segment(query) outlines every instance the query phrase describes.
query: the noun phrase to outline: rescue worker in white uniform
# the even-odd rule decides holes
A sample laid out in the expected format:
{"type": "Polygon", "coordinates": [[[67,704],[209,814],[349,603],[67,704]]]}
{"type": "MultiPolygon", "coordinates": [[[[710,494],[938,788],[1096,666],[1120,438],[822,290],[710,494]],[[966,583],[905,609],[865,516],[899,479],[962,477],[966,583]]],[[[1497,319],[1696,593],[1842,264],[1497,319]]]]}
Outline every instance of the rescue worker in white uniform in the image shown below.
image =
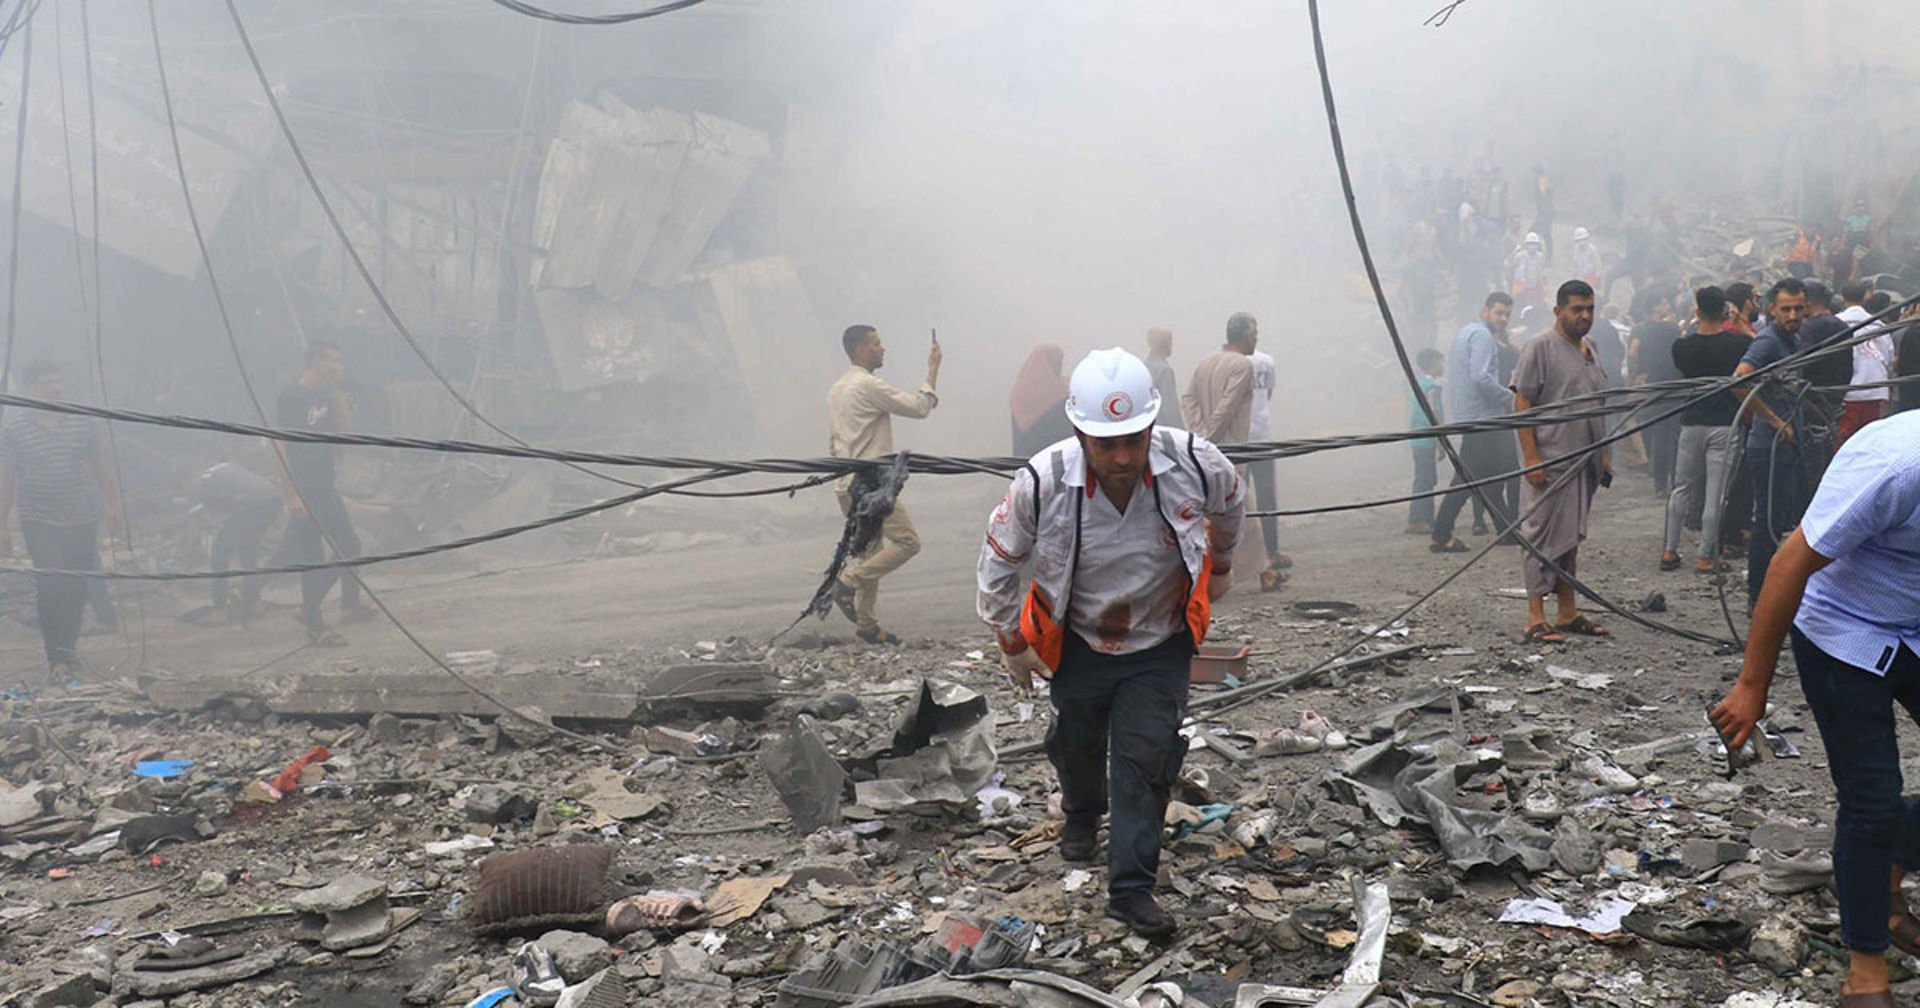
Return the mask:
{"type": "Polygon", "coordinates": [[[1045,747],[1059,777],[1066,822],[1059,851],[1069,861],[1092,861],[1102,814],[1110,812],[1108,914],[1149,938],[1170,935],[1177,926],[1154,898],[1164,812],[1187,746],[1177,732],[1186,713],[1191,657],[1208,631],[1211,604],[1227,591],[1244,515],[1246,494],[1232,464],[1211,442],[1184,431],[1154,426],[1163,404],[1146,364],[1122,349],[1090,353],[1073,371],[1065,410],[1077,434],[1040,452],[1024,466],[990,519],[978,566],[978,613],[996,632],[1009,674],[1017,687],[1030,688],[1034,674],[1048,680],[1054,716],[1045,747]]]}

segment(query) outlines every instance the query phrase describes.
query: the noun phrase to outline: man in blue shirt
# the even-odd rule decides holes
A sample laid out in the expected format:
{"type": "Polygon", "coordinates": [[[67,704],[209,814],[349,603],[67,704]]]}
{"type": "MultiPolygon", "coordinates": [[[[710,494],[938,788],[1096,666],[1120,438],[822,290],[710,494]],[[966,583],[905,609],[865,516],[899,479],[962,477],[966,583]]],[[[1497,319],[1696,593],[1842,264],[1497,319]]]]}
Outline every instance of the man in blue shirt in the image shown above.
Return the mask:
{"type": "Polygon", "coordinates": [[[1709,716],[1730,747],[1742,746],[1763,714],[1782,643],[1789,634],[1802,688],[1820,730],[1838,797],[1834,865],[1843,940],[1851,952],[1851,968],[1843,989],[1844,1005],[1891,1007],[1885,951],[1891,943],[1911,955],[1920,953],[1920,922],[1898,895],[1905,872],[1920,867],[1920,803],[1904,802],[1894,703],[1920,722],[1920,508],[1920,414],[1902,414],[1867,427],[1846,443],[1826,472],[1798,528],[1785,539],[1774,556],[1753,615],[1743,667],[1736,685],[1709,716]]]}
{"type": "MultiPolygon", "coordinates": [[[[1486,297],[1479,321],[1463,327],[1450,345],[1446,361],[1445,415],[1453,422],[1482,420],[1510,413],[1514,396],[1500,368],[1496,333],[1504,333],[1512,314],[1513,298],[1497,290],[1486,297]]],[[[1462,467],[1458,469],[1431,527],[1431,553],[1464,552],[1469,548],[1454,536],[1454,523],[1472,491],[1457,489],[1465,482],[1518,470],[1518,452],[1513,432],[1501,430],[1463,435],[1459,442],[1462,467]]],[[[1511,524],[1517,511],[1518,485],[1516,477],[1483,488],[1495,510],[1492,519],[1502,528],[1511,524]]]]}
{"type": "MultiPolygon", "coordinates": [[[[1799,521],[1802,507],[1800,480],[1801,409],[1796,395],[1778,383],[1766,382],[1757,387],[1745,384],[1732,390],[1742,400],[1751,426],[1745,450],[1752,488],[1752,533],[1748,556],[1748,606],[1755,603],[1777,546],[1799,521]]],[[[1740,378],[1801,351],[1798,334],[1808,306],[1805,287],[1799,279],[1787,278],[1777,282],[1769,292],[1768,323],[1759,332],[1733,375],[1740,378]]]]}

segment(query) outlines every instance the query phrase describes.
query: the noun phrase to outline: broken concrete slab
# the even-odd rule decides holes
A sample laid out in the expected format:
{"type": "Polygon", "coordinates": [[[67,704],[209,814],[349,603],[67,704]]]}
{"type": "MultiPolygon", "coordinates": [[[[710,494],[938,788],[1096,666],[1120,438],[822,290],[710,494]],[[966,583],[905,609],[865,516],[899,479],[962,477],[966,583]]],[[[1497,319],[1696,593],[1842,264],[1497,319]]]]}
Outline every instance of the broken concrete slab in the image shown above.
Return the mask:
{"type": "Polygon", "coordinates": [[[562,977],[570,984],[577,984],[612,965],[614,957],[613,951],[606,941],[592,935],[570,930],[552,930],[541,935],[535,943],[547,951],[562,977]]]}
{"type": "MultiPolygon", "coordinates": [[[[141,690],[150,702],[163,710],[200,711],[241,698],[259,699],[273,715],[368,717],[381,712],[399,716],[467,715],[494,718],[500,715],[500,708],[439,671],[374,671],[302,673],[265,683],[239,676],[178,676],[154,673],[140,677],[141,690]]],[[[464,678],[514,709],[539,708],[551,717],[589,721],[632,720],[639,695],[631,676],[601,671],[540,672],[510,669],[463,673],[464,678]]]]}
{"type": "Polygon", "coordinates": [[[386,897],[389,890],[386,882],[361,875],[345,875],[322,887],[299,893],[290,902],[292,908],[302,913],[323,914],[353,909],[386,897]]]}
{"type": "Polygon", "coordinates": [[[193,991],[199,991],[234,983],[275,969],[287,957],[287,947],[277,948],[253,953],[222,963],[193,969],[166,971],[131,970],[116,978],[116,988],[123,976],[129,993],[148,998],[167,998],[193,991]]]}

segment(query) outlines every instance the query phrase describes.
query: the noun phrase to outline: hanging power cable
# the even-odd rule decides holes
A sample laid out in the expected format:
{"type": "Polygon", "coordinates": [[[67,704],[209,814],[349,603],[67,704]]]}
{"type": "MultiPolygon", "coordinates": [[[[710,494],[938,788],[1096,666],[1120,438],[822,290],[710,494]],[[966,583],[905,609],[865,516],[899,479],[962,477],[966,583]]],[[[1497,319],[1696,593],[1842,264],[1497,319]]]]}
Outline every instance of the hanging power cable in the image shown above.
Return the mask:
{"type": "Polygon", "coordinates": [[[628,23],[663,15],[696,6],[705,0],[671,0],[653,7],[637,11],[603,15],[584,15],[550,11],[519,0],[491,0],[497,5],[526,16],[564,24],[577,25],[612,25],[628,23]]]}
{"type": "MultiPolygon", "coordinates": [[[[219,284],[193,200],[170,93],[157,12],[157,0],[147,0],[162,102],[175,164],[188,217],[226,339],[248,399],[264,423],[267,414],[245,364],[229,310],[219,284]]],[[[356,568],[347,567],[344,571],[355,580],[364,596],[417,651],[466,690],[497,708],[502,714],[553,731],[593,750],[605,749],[601,743],[587,736],[543,723],[502,700],[460,673],[414,634],[360,576],[356,568]]],[[[314,521],[329,550],[339,557],[340,551],[324,524],[314,521]]],[[[289,477],[288,484],[305,505],[298,483],[289,477]]]]}
{"type": "MultiPolygon", "coordinates": [[[[332,203],[325,193],[285,114],[278,96],[269,82],[260,59],[234,1],[227,0],[226,5],[236,32],[285,142],[330,227],[353,267],[385,318],[432,377],[461,408],[477,422],[517,445],[531,447],[528,442],[488,418],[451,380],[432,359],[416,336],[400,317],[349,236],[332,203]]],[[[641,486],[617,477],[595,472],[570,461],[567,466],[586,475],[634,488],[641,486]]],[[[680,6],[691,5],[687,0],[680,0],[680,6]]]]}

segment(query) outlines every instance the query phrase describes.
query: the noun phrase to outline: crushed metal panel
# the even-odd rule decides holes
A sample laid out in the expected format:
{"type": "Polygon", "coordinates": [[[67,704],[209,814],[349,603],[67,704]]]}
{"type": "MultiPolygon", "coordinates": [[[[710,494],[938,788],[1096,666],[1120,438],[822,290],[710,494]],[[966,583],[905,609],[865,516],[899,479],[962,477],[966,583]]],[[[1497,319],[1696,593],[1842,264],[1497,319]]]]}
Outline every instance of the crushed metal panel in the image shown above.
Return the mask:
{"type": "MultiPolygon", "coordinates": [[[[159,91],[156,67],[151,62],[96,55],[101,244],[171,275],[188,278],[199,275],[202,262],[183,200],[159,91]]],[[[209,235],[217,231],[243,174],[251,168],[272,137],[268,114],[251,77],[213,75],[183,59],[168,65],[176,103],[183,111],[178,132],[197,214],[209,235]]],[[[67,229],[75,224],[69,188],[78,198],[78,234],[90,238],[94,232],[85,189],[89,144],[85,105],[68,98],[68,113],[63,117],[52,71],[54,53],[44,54],[46,70],[31,89],[26,128],[21,200],[28,212],[67,229]]],[[[0,158],[11,163],[19,139],[15,127],[20,91],[18,75],[0,75],[0,158]]],[[[78,66],[82,58],[76,34],[71,40],[42,39],[42,45],[63,41],[67,66],[78,66]]]]}
{"type": "Polygon", "coordinates": [[[627,169],[623,174],[626,196],[611,242],[601,253],[593,285],[603,294],[616,300],[625,297],[632,289],[647,261],[649,248],[670,207],[676,178],[686,161],[692,137],[692,122],[684,115],[653,109],[625,112],[625,131],[633,145],[623,154],[627,169]]]}
{"type": "Polygon", "coordinates": [[[693,264],[734,202],[760,159],[767,158],[771,147],[765,134],[733,122],[698,113],[693,118],[694,141],[676,178],[668,210],[654,235],[642,281],[660,287],[680,279],[693,264]]]}
{"type": "Polygon", "coordinates": [[[596,106],[574,101],[563,114],[542,170],[533,240],[540,251],[530,274],[536,288],[593,288],[615,301],[626,298],[637,284],[658,288],[681,282],[734,202],[757,164],[769,156],[772,146],[764,133],[721,118],[655,109],[632,109],[605,95],[596,106]]]}
{"type": "Polygon", "coordinates": [[[825,389],[834,371],[819,349],[823,327],[791,262],[786,257],[770,257],[716,268],[703,274],[710,296],[712,340],[729,346],[758,418],[767,451],[817,453],[825,442],[826,433],[817,396],[793,395],[795,387],[825,389]]]}
{"type": "Polygon", "coordinates": [[[532,265],[532,282],[541,288],[581,288],[589,285],[603,239],[616,223],[618,202],[624,194],[614,179],[596,180],[599,165],[618,147],[619,120],[615,117],[582,102],[573,102],[566,108],[542,170],[534,237],[535,246],[541,250],[532,265]]]}

